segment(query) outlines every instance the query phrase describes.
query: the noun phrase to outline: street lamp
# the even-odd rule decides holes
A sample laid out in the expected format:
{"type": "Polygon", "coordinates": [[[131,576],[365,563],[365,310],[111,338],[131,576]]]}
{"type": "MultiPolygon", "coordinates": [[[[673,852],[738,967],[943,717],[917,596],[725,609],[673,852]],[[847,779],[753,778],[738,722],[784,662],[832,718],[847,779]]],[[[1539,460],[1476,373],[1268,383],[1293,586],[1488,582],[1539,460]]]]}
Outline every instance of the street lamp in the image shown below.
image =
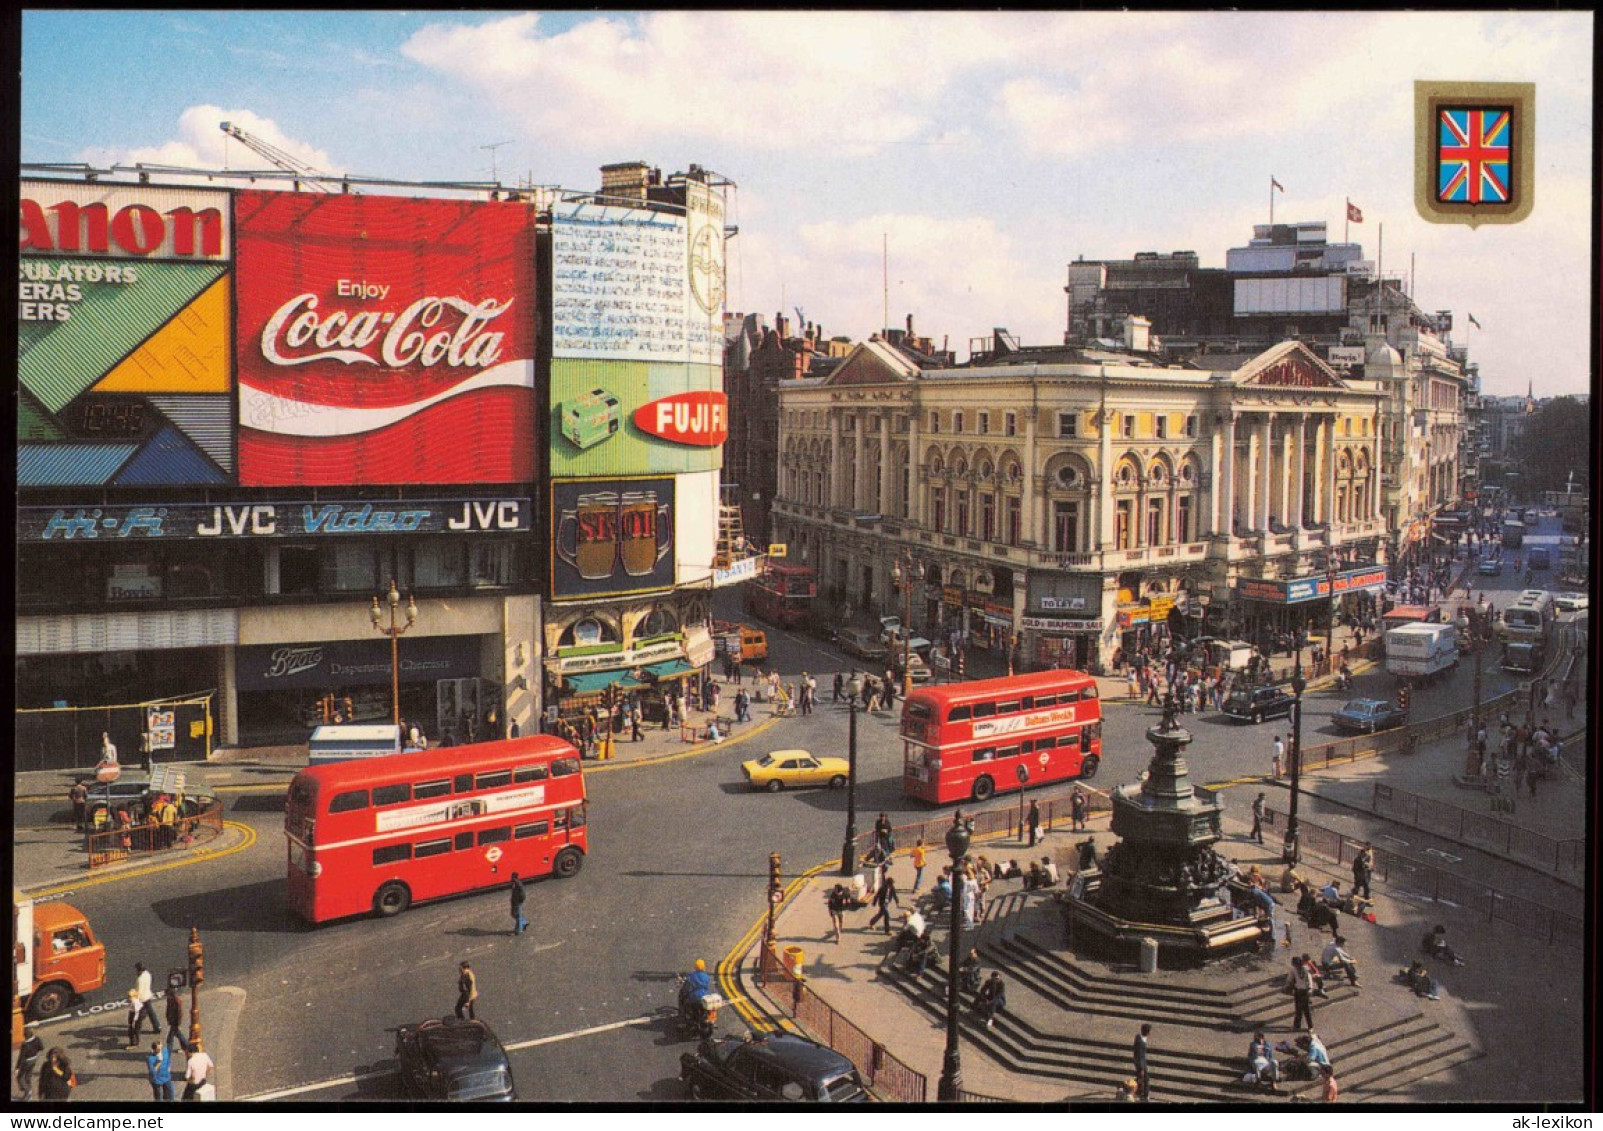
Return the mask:
{"type": "Polygon", "coordinates": [[[1297,864],[1299,856],[1299,844],[1298,811],[1300,791],[1302,717],[1303,694],[1306,687],[1306,681],[1303,674],[1299,649],[1296,656],[1291,684],[1294,697],[1292,708],[1293,729],[1290,756],[1291,796],[1286,830],[1284,840],[1283,859],[1286,864],[1297,864]]]}
{"type": "Polygon", "coordinates": [[[387,597],[389,612],[389,622],[387,628],[383,622],[379,596],[373,596],[370,612],[371,621],[375,630],[387,635],[391,640],[392,666],[392,697],[393,721],[397,728],[400,724],[398,683],[398,637],[415,624],[417,611],[414,598],[409,594],[407,598],[405,625],[398,625],[397,617],[401,600],[396,581],[392,578],[387,597]]]}
{"type": "Polygon", "coordinates": [[[972,823],[958,810],[954,815],[953,823],[945,835],[945,843],[952,862],[952,894],[949,955],[947,970],[946,1041],[942,1069],[938,1084],[937,1099],[941,1102],[957,1102],[961,1086],[961,1067],[958,1037],[959,999],[959,966],[961,950],[963,883],[962,861],[968,853],[972,836],[972,823]]]}
{"type": "Polygon", "coordinates": [[[191,992],[189,1038],[191,1045],[198,1044],[202,1039],[201,1025],[198,1001],[198,991],[204,979],[204,945],[198,933],[198,927],[192,926],[187,952],[189,980],[191,992]]]}
{"type": "Polygon", "coordinates": [[[916,562],[912,556],[912,552],[909,547],[903,551],[893,563],[893,584],[904,591],[904,615],[902,625],[902,632],[904,648],[903,661],[903,699],[910,697],[912,692],[912,680],[910,663],[911,649],[911,601],[913,582],[924,580],[925,570],[922,562],[916,562]],[[902,569],[905,561],[907,569],[902,569]]]}
{"type": "Polygon", "coordinates": [[[1333,551],[1327,553],[1326,568],[1326,575],[1329,600],[1327,628],[1327,642],[1326,655],[1327,671],[1334,668],[1334,647],[1333,642],[1337,603],[1336,584],[1339,563],[1333,551]]]}
{"type": "Polygon", "coordinates": [[[1464,605],[1457,622],[1459,628],[1469,640],[1474,659],[1471,726],[1465,765],[1465,778],[1473,780],[1481,775],[1481,758],[1477,748],[1476,736],[1479,732],[1482,690],[1483,629],[1482,624],[1483,611],[1473,605],[1464,605]]]}
{"type": "Polygon", "coordinates": [[[863,687],[861,678],[855,673],[848,685],[849,695],[849,740],[848,753],[849,761],[847,799],[848,803],[847,823],[841,856],[840,875],[844,877],[852,875],[856,864],[855,842],[857,835],[855,819],[855,794],[857,778],[857,701],[863,687]]]}

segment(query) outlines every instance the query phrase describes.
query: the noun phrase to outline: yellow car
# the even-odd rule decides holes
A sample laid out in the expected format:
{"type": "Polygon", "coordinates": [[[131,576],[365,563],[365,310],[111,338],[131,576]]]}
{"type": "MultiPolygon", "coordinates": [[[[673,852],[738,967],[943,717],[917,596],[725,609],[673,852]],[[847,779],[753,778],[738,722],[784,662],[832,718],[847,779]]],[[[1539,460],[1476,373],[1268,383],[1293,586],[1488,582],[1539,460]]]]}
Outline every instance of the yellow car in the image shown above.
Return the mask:
{"type": "Polygon", "coordinates": [[[786,787],[823,786],[840,789],[848,782],[849,764],[846,759],[834,757],[817,758],[802,749],[775,750],[757,759],[743,762],[741,770],[752,786],[776,792],[786,787]]]}

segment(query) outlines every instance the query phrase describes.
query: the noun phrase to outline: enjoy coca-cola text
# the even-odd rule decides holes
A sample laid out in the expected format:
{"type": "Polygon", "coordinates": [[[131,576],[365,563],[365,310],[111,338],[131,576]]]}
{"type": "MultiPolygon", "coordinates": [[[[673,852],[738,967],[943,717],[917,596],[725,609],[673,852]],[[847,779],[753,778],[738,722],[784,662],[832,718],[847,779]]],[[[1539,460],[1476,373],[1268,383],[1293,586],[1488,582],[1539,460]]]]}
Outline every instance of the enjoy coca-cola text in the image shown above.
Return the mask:
{"type": "Polygon", "coordinates": [[[416,363],[428,368],[443,362],[452,367],[487,367],[501,359],[504,334],[484,329],[512,306],[513,299],[502,303],[488,298],[475,303],[456,296],[424,296],[398,312],[366,310],[320,312],[318,295],[304,292],[284,303],[265,323],[260,338],[262,356],[270,363],[285,367],[323,361],[403,367],[416,363]],[[460,317],[453,322],[447,312],[455,311],[460,317]],[[378,342],[377,356],[369,349],[378,342]]]}

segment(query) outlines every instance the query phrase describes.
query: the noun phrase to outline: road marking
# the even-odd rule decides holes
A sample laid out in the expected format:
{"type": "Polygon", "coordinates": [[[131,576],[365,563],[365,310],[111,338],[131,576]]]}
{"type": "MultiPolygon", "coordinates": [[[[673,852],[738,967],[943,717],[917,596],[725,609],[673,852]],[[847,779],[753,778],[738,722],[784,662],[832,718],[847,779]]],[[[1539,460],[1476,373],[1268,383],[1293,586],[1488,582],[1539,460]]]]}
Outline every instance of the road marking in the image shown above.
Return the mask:
{"type": "Polygon", "coordinates": [[[1462,861],[1463,857],[1434,848],[1428,847],[1423,850],[1425,854],[1439,857],[1450,863],[1457,863],[1462,861]]]}
{"type": "Polygon", "coordinates": [[[1393,835],[1381,833],[1383,834],[1377,834],[1376,838],[1394,843],[1406,847],[1410,845],[1411,841],[1393,835]]]}
{"type": "MultiPolygon", "coordinates": [[[[398,1069],[393,1068],[359,1073],[240,1098],[246,1102],[268,1102],[331,1088],[354,1085],[369,1080],[398,1074],[398,1069]]],[[[660,1019],[659,1012],[554,1035],[505,1044],[504,1048],[509,1052],[580,1038],[630,1027],[649,1024],[660,1019]]]]}
{"type": "Polygon", "coordinates": [[[761,722],[750,725],[744,733],[729,737],[717,744],[703,742],[683,751],[625,762],[609,760],[586,766],[585,773],[591,774],[658,766],[710,753],[722,751],[753,738],[770,728],[781,716],[773,716],[761,722]]]}
{"type": "Polygon", "coordinates": [[[107,874],[95,877],[80,878],[54,885],[23,890],[25,894],[35,898],[58,895],[72,890],[141,877],[172,869],[210,861],[243,851],[253,846],[258,838],[256,831],[248,825],[226,820],[223,825],[240,831],[245,838],[239,844],[219,850],[202,849],[179,860],[107,874]]]}

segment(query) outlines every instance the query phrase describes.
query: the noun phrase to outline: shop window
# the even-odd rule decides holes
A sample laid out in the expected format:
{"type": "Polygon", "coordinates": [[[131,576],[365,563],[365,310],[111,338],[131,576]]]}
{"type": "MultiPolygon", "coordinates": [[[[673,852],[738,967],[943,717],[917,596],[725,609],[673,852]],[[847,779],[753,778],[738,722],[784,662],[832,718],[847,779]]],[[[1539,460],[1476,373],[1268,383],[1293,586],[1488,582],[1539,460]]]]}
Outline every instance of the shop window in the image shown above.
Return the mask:
{"type": "Polygon", "coordinates": [[[438,539],[424,541],[415,546],[413,552],[413,574],[415,586],[420,589],[461,587],[464,583],[465,571],[465,547],[456,542],[438,539]]]}
{"type": "Polygon", "coordinates": [[[472,544],[469,555],[471,572],[470,584],[476,587],[504,587],[512,583],[514,555],[514,545],[511,541],[497,540],[493,541],[479,541],[472,544]]]}
{"type": "Polygon", "coordinates": [[[270,591],[283,595],[315,595],[318,589],[319,569],[319,554],[316,547],[288,545],[278,547],[278,586],[270,591]]]}
{"type": "Polygon", "coordinates": [[[322,591],[327,592],[349,592],[372,593],[380,583],[377,574],[374,546],[368,544],[339,544],[327,547],[321,556],[322,591]]]}

